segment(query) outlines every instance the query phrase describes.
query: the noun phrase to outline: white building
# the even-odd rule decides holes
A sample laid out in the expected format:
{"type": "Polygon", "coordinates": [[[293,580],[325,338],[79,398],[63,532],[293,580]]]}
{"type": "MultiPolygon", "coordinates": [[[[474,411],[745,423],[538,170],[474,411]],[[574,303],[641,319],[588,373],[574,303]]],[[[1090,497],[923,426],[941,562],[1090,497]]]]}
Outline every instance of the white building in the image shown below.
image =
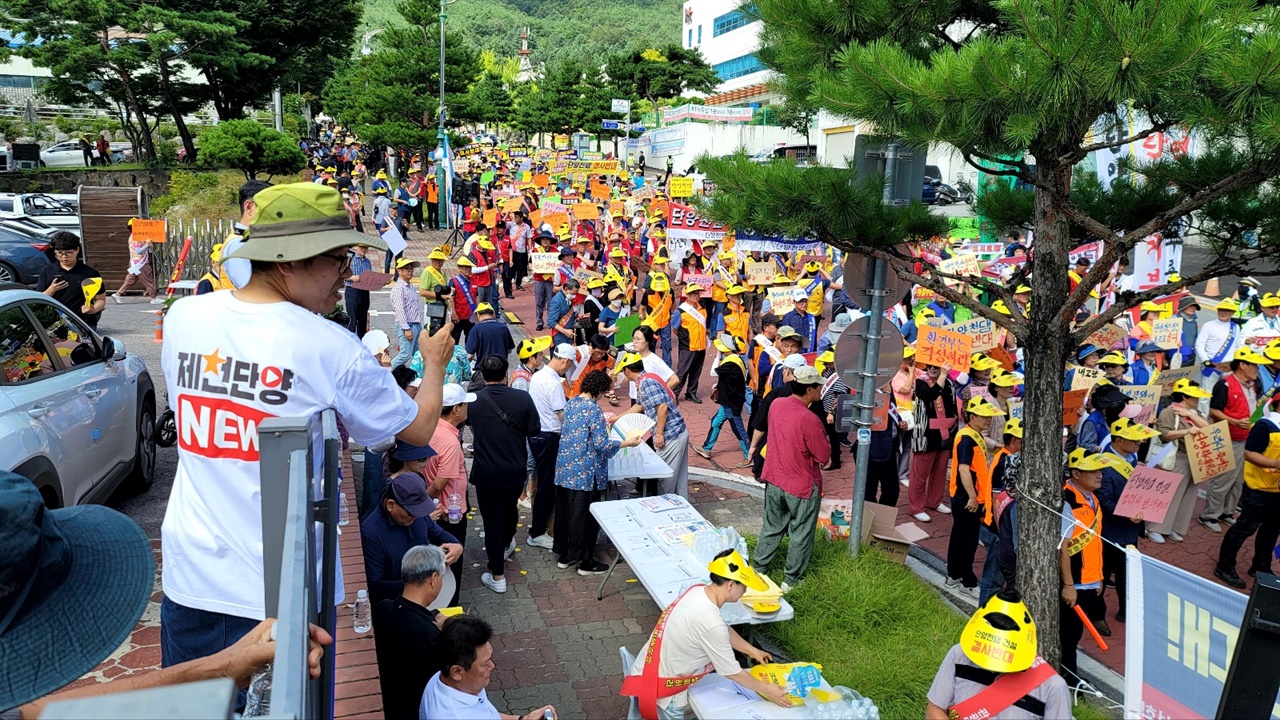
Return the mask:
{"type": "Polygon", "coordinates": [[[707,63],[711,65],[722,81],[714,94],[706,98],[706,105],[738,106],[765,105],[777,99],[764,85],[772,73],[754,55],[759,46],[760,21],[754,20],[738,9],[742,4],[742,0],[688,0],[683,6],[681,41],[685,48],[698,49],[707,63]]]}

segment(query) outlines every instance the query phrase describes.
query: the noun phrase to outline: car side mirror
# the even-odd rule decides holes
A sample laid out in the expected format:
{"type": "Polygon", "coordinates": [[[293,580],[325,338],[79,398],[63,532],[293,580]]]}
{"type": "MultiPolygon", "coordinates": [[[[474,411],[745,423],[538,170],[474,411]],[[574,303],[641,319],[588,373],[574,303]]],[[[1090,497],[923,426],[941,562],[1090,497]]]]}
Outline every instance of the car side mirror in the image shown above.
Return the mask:
{"type": "Polygon", "coordinates": [[[126,355],[126,350],[123,343],[110,337],[102,337],[101,355],[104,360],[114,360],[119,361],[125,359],[126,355]]]}

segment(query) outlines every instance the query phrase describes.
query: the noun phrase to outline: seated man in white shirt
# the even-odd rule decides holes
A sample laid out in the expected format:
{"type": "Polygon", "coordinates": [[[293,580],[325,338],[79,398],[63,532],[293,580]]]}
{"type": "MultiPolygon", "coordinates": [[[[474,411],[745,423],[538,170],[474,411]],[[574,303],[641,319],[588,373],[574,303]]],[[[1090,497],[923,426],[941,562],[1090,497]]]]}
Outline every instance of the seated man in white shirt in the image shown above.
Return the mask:
{"type": "Polygon", "coordinates": [[[431,677],[424,691],[419,711],[419,720],[543,720],[548,710],[555,718],[555,709],[552,705],[543,706],[522,716],[500,713],[487,697],[485,689],[495,667],[491,642],[493,631],[489,624],[476,616],[460,615],[446,621],[436,642],[436,647],[443,669],[431,677]]]}

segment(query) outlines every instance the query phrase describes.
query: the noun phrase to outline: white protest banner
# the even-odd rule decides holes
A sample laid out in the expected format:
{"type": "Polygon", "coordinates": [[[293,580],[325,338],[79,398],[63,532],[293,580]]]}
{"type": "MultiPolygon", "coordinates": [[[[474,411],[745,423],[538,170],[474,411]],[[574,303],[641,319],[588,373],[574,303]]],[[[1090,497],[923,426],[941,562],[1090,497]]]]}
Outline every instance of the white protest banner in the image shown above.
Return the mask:
{"type": "Polygon", "coordinates": [[[994,324],[988,318],[975,318],[968,321],[947,326],[947,329],[972,337],[974,352],[984,352],[996,346],[997,344],[994,324]]]}
{"type": "Polygon", "coordinates": [[[1227,421],[1223,420],[1207,427],[1201,428],[1185,437],[1185,445],[1190,464],[1193,481],[1198,484],[1208,479],[1236,469],[1236,462],[1230,438],[1227,421]]]}
{"type": "MultiPolygon", "coordinates": [[[[701,218],[693,207],[672,201],[669,204],[667,212],[667,236],[669,241],[673,239],[704,242],[710,240],[719,241],[723,239],[726,230],[724,224],[701,218]]],[[[674,254],[671,259],[675,262],[674,254]]]]}
{"type": "Polygon", "coordinates": [[[548,252],[536,252],[531,254],[531,261],[532,271],[536,274],[547,274],[554,273],[555,269],[558,264],[558,253],[548,252]]]}
{"type": "Polygon", "coordinates": [[[401,253],[406,249],[407,244],[399,230],[395,224],[391,224],[385,231],[381,233],[381,238],[387,245],[390,251],[393,255],[401,253]]]}
{"type": "Polygon", "coordinates": [[[1182,317],[1173,317],[1165,319],[1157,320],[1153,324],[1152,341],[1161,348],[1167,350],[1172,350],[1180,348],[1183,325],[1182,317]]]}
{"type": "Polygon", "coordinates": [[[791,285],[785,286],[772,286],[768,288],[768,299],[770,303],[770,313],[776,316],[781,317],[792,310],[795,307],[794,292],[797,286],[791,285]]]}
{"type": "Polygon", "coordinates": [[[1105,378],[1105,372],[1099,369],[1079,366],[1073,368],[1073,377],[1070,390],[1089,389],[1105,378]]]}
{"type": "Polygon", "coordinates": [[[1090,335],[1086,340],[1086,344],[1092,345],[1100,350],[1106,351],[1127,336],[1127,332],[1122,328],[1112,323],[1103,326],[1090,335]]]}

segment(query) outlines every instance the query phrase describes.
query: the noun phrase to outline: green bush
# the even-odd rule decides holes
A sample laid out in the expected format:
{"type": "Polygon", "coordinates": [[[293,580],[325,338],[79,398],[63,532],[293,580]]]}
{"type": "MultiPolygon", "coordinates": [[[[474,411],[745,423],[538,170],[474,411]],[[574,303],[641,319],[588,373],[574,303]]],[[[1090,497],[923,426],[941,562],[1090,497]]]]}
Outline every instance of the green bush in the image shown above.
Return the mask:
{"type": "Polygon", "coordinates": [[[306,160],[296,143],[286,135],[253,120],[227,120],[203,133],[198,161],[201,166],[219,169],[239,169],[248,180],[264,174],[268,176],[297,173],[305,166],[306,160]]]}

